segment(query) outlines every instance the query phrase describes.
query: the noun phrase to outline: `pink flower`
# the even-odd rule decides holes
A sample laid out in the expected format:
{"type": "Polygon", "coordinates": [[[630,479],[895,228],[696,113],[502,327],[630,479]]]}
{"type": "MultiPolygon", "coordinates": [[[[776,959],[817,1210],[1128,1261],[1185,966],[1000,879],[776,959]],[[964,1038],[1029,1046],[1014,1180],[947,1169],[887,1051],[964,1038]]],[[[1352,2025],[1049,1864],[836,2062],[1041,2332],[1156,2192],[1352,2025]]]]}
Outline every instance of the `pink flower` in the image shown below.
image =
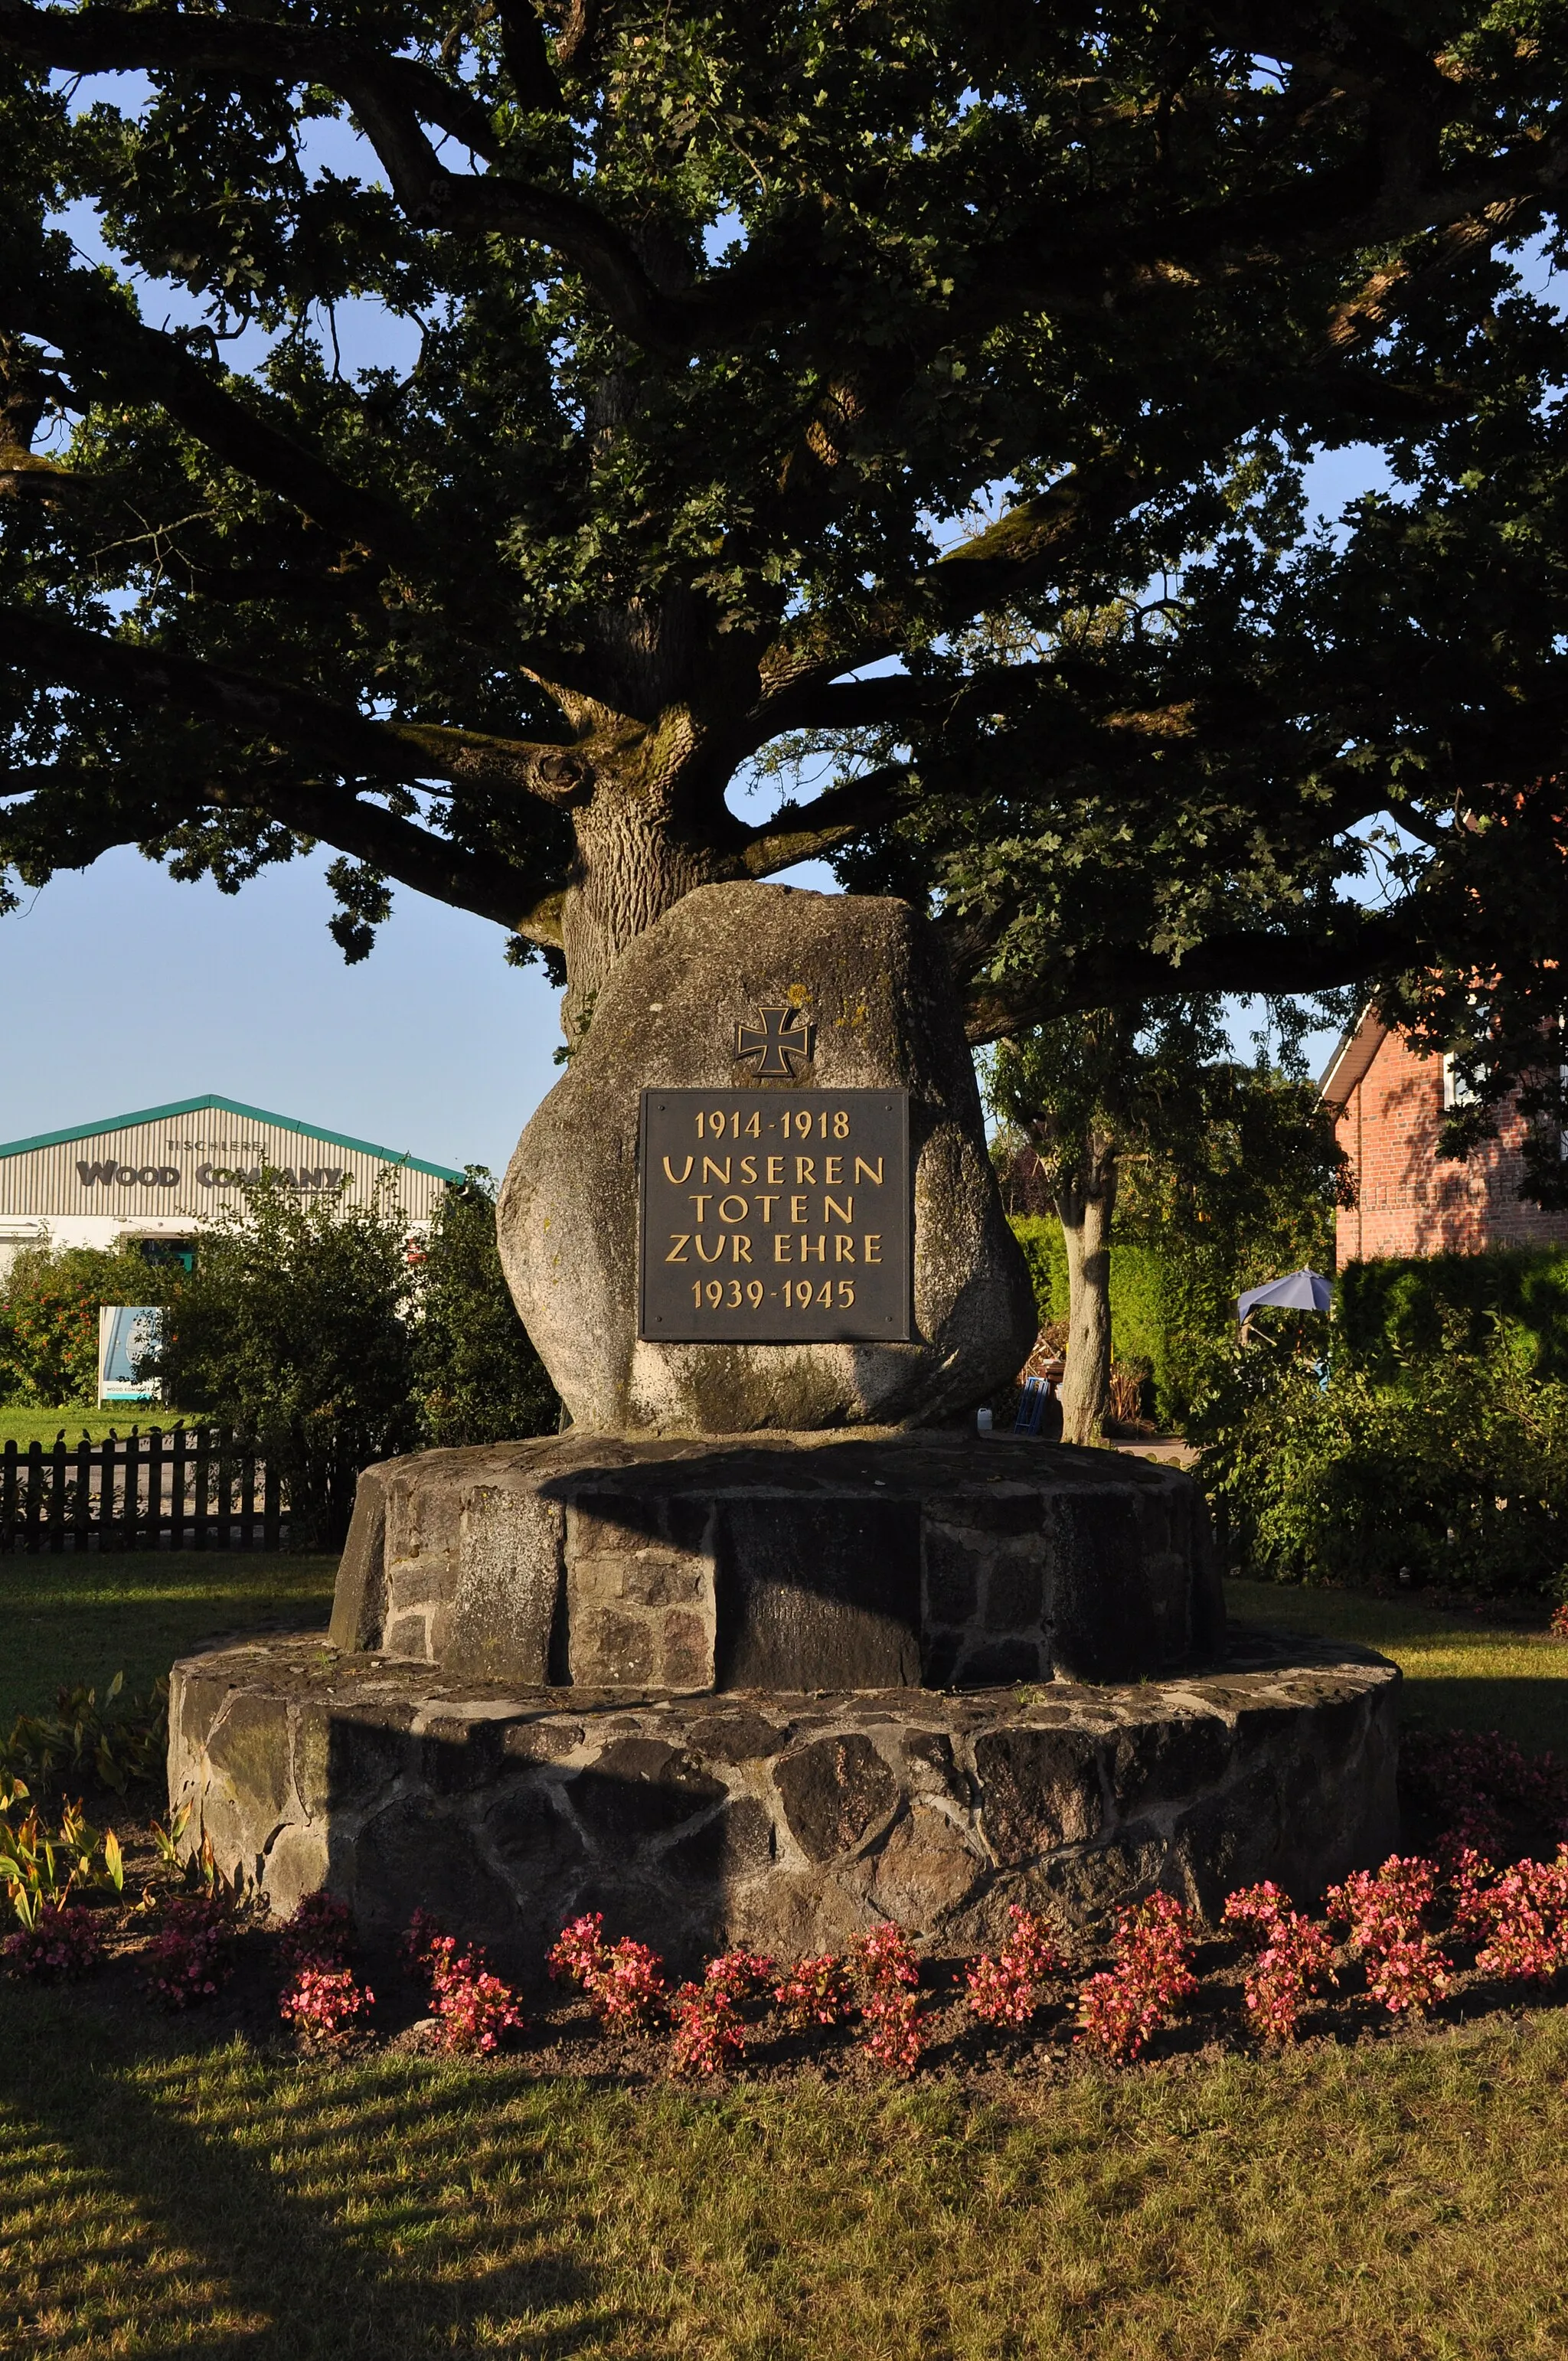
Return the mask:
{"type": "Polygon", "coordinates": [[[1423,2013],[1450,1991],[1452,1962],[1421,1926],[1422,1914],[1431,1905],[1439,1881],[1439,1864],[1424,1858],[1390,1856],[1376,1872],[1358,1872],[1327,1894],[1324,1906],[1329,1919],[1348,1923],[1350,1948],[1367,1960],[1368,1992],[1392,2013],[1423,2013]]]}
{"type": "Polygon", "coordinates": [[[1191,1969],[1191,1926],[1185,1905],[1162,1892],[1118,1914],[1115,1968],[1092,1976],[1080,1992],[1079,2005],[1080,2038],[1113,2058],[1135,2059],[1155,2031],[1170,2018],[1178,2005],[1198,1989],[1191,1969]]]}
{"type": "Polygon", "coordinates": [[[773,1999],[785,2012],[791,2025],[800,2031],[811,2026],[834,2026],[847,2022],[853,2009],[853,1993],[847,1964],[836,1955],[826,1954],[802,1958],[773,1989],[773,1999]]]}
{"type": "Polygon", "coordinates": [[[984,2021],[997,2026],[1022,2026],[1038,2008],[1045,1979],[1066,1965],[1043,1920],[1017,1904],[1008,1906],[1014,1930],[997,1957],[983,1953],[970,1967],[965,1979],[970,2012],[984,2021]]]}
{"type": "Polygon", "coordinates": [[[374,2003],[374,1993],[359,1985],[349,1968],[302,1964],[280,2001],[280,2016],[317,2037],[330,2040],[340,2038],[374,2003]]]}
{"type": "Polygon", "coordinates": [[[1283,2042],[1294,2039],[1305,1999],[1332,1980],[1332,1944],[1327,1931],[1290,1907],[1290,1898],[1270,1881],[1235,1893],[1227,1898],[1222,1923],[1245,1929],[1256,1947],[1244,1986],[1245,2003],[1254,2028],[1264,2038],[1283,2042]]]}

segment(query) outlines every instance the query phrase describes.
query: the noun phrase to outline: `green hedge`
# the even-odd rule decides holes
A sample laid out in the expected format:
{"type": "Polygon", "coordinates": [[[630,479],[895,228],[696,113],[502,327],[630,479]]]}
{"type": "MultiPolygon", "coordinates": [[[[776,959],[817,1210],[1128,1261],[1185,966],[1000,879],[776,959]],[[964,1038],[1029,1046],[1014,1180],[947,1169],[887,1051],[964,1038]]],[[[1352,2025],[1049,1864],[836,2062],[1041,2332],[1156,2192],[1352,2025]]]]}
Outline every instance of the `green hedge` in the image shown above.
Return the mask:
{"type": "MultiPolygon", "coordinates": [[[[1184,1252],[1163,1251],[1155,1244],[1113,1237],[1110,1282],[1113,1355],[1123,1364],[1145,1364],[1152,1373],[1154,1414],[1161,1423],[1179,1428],[1235,1338],[1234,1302],[1240,1289],[1273,1275],[1272,1268],[1235,1269],[1201,1236],[1186,1243],[1184,1252]]],[[[1040,1322],[1067,1319],[1068,1281],[1061,1224],[1053,1216],[1010,1216],[1031,1272],[1040,1322]]]]}
{"type": "Polygon", "coordinates": [[[1340,1341],[1349,1361],[1374,1383],[1397,1384],[1409,1359],[1434,1352],[1442,1341],[1445,1323],[1460,1318],[1466,1349],[1479,1351],[1497,1317],[1517,1323],[1536,1342],[1538,1375],[1542,1378],[1568,1378],[1568,1248],[1495,1249],[1477,1254],[1387,1258],[1349,1264],[1339,1277],[1336,1311],[1340,1341]]]}

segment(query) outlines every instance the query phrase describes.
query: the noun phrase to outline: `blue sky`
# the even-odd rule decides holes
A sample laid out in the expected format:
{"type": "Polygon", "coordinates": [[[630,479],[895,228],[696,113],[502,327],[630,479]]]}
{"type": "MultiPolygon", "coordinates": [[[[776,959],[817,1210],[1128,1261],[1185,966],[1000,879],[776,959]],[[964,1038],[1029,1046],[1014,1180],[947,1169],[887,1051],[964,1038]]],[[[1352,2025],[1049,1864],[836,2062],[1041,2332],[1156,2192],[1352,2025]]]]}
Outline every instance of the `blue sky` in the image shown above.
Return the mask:
{"type": "MultiPolygon", "coordinates": [[[[556,1077],[557,1002],[540,968],[509,969],[498,928],[398,888],[393,917],[368,960],[349,969],[325,930],[333,905],[322,876],[329,853],[268,872],[233,898],[205,882],[181,885],[127,849],[106,855],[87,871],[60,874],[0,927],[0,1141],[211,1092],[441,1162],[504,1168],[522,1126],[556,1077]]],[[[335,325],[345,370],[376,362],[408,366],[415,332],[371,304],[340,306],[335,325]]],[[[1326,456],[1314,469],[1313,503],[1332,516],[1357,491],[1386,479],[1377,454],[1354,451],[1326,456]]],[[[358,159],[346,126],[317,126],[311,144],[341,170],[358,159]]],[[[191,314],[179,291],[148,286],[143,314],[155,322],[191,314]]],[[[102,253],[90,209],[74,206],[66,220],[84,254],[102,253]]],[[[77,104],[107,91],[107,79],[79,86],[77,104]]],[[[795,874],[802,884],[831,882],[816,867],[795,874]]]]}

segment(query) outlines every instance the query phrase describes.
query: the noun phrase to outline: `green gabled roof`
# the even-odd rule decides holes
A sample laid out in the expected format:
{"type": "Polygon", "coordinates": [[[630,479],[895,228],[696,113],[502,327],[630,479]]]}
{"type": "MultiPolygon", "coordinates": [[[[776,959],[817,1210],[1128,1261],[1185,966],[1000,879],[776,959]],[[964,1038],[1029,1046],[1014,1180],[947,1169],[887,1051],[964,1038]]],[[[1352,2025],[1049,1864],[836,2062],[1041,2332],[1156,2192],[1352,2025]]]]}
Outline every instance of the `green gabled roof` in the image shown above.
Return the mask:
{"type": "Polygon", "coordinates": [[[215,1095],[210,1094],[128,1113],[117,1117],[0,1144],[0,1159],[99,1136],[139,1125],[212,1110],[263,1123],[452,1182],[462,1182],[464,1173],[391,1149],[215,1095]]]}

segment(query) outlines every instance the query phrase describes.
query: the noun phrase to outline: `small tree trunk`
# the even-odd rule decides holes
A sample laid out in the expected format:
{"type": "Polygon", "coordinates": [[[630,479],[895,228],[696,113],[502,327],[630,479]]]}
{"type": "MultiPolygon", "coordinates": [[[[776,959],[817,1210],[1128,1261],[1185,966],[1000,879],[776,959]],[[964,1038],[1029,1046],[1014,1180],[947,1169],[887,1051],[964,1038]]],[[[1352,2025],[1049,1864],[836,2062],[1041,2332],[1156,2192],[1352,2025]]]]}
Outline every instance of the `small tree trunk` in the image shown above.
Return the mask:
{"type": "Polygon", "coordinates": [[[1074,1161],[1058,1163],[1056,1202],[1063,1231],[1069,1281],[1069,1334],[1061,1393],[1063,1442],[1088,1444],[1100,1440],[1109,1396],[1111,1369],[1110,1238],[1118,1180],[1117,1148],[1113,1136],[1091,1133],[1074,1161]]]}

